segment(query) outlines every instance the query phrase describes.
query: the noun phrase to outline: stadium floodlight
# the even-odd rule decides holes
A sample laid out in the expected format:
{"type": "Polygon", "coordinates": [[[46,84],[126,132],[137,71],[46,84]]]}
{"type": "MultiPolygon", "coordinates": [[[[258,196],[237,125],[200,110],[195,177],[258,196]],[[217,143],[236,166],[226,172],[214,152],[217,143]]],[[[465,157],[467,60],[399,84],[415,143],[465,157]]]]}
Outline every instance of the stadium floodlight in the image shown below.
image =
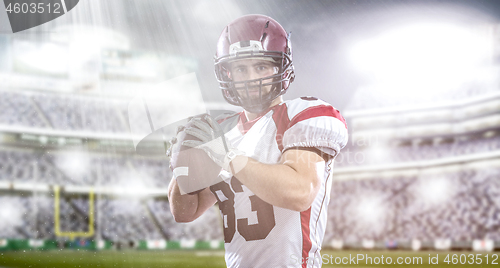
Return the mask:
{"type": "MultiPolygon", "coordinates": [[[[112,30],[96,26],[78,25],[65,25],[67,26],[57,27],[51,32],[49,41],[63,47],[65,52],[62,56],[67,62],[65,69],[71,79],[75,81],[87,83],[90,81],[94,83],[98,79],[101,66],[101,52],[103,49],[130,50],[130,40],[125,35],[112,30]]],[[[43,64],[50,64],[50,59],[43,64]]]]}
{"type": "Polygon", "coordinates": [[[55,43],[46,42],[38,46],[25,41],[20,43],[18,40],[17,44],[21,47],[18,51],[19,55],[16,59],[17,64],[22,65],[23,68],[32,68],[38,70],[42,70],[47,73],[62,74],[68,71],[68,50],[62,46],[55,43]]]}
{"type": "Polygon", "coordinates": [[[351,52],[352,61],[360,70],[371,78],[373,83],[378,84],[381,90],[388,90],[392,93],[407,94],[409,89],[427,93],[439,91],[444,91],[454,88],[471,79],[476,75],[478,67],[484,64],[492,55],[492,41],[472,28],[462,28],[456,25],[444,24],[423,23],[411,25],[388,31],[372,39],[363,41],[354,46],[351,52]]]}
{"type": "Polygon", "coordinates": [[[84,52],[89,50],[105,48],[109,48],[125,50],[129,50],[131,46],[130,40],[127,36],[116,31],[97,26],[79,25],[65,25],[54,29],[50,36],[50,41],[69,44],[81,49],[80,52],[84,52]]]}

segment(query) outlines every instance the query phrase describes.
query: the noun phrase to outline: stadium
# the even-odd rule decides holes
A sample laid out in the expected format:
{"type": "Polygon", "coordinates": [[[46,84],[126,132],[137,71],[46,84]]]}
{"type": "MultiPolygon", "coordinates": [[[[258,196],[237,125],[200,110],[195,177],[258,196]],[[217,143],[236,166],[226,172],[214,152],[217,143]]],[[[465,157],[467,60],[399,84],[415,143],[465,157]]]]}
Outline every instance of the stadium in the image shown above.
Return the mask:
{"type": "Polygon", "coordinates": [[[0,41],[0,263],[0,267],[224,267],[224,241],[221,216],[216,205],[192,223],[176,223],[170,211],[167,189],[172,176],[163,141],[137,131],[146,121],[132,109],[139,93],[143,95],[161,93],[155,97],[160,123],[173,122],[207,109],[236,110],[223,100],[213,74],[213,56],[215,41],[226,23],[244,14],[261,13],[275,17],[294,32],[298,79],[293,88],[312,88],[308,92],[292,91],[285,98],[313,95],[332,103],[340,109],[349,126],[349,143],[335,160],[334,177],[323,249],[323,266],[378,265],[381,257],[392,258],[386,265],[467,264],[471,266],[496,264],[500,247],[500,41],[499,9],[494,2],[452,1],[419,1],[415,6],[397,0],[374,3],[319,2],[308,7],[305,2],[259,1],[254,6],[240,1],[206,3],[202,1],[187,1],[182,4],[171,1],[128,1],[82,2],[65,16],[19,34],[9,33],[7,14],[0,8],[0,41]],[[362,253],[364,259],[343,263],[344,259],[362,253]],[[406,258],[417,258],[417,262],[405,262],[406,258]],[[338,49],[324,57],[331,47],[338,49]],[[282,11],[284,5],[294,16],[282,11]]]}

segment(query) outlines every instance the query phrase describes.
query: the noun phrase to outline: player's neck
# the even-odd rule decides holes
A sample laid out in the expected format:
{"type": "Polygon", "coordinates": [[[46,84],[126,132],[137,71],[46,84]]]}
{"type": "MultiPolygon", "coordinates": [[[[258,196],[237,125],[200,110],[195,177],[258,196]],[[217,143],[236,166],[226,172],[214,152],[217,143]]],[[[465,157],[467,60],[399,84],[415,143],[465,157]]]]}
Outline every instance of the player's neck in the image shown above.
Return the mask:
{"type": "MultiPolygon", "coordinates": [[[[247,119],[247,121],[251,121],[257,118],[260,114],[261,113],[252,113],[245,110],[244,111],[245,115],[247,119]]],[[[282,96],[280,96],[274,100],[273,101],[269,107],[270,108],[275,106],[278,105],[283,102],[283,100],[282,96]]]]}

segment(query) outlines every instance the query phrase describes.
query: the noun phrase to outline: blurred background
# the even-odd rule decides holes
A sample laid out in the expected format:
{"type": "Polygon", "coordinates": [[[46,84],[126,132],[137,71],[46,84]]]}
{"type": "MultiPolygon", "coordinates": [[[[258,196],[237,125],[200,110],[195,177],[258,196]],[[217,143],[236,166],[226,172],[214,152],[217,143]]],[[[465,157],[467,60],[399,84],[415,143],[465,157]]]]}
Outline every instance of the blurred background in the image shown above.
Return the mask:
{"type": "Polygon", "coordinates": [[[75,248],[104,249],[222,249],[223,238],[218,208],[214,207],[193,223],[175,223],[169,211],[167,189],[171,176],[166,157],[154,153],[156,144],[151,144],[151,156],[136,155],[129,123],[128,105],[137,94],[159,83],[194,72],[199,86],[187,98],[180,84],[178,92],[167,91],[160,97],[172,100],[164,106],[166,114],[175,117],[185,107],[203,105],[208,108],[238,110],[224,102],[214,76],[213,57],[218,37],[226,24],[242,15],[257,13],[271,16],[291,33],[296,78],[285,97],[316,96],[334,105],[346,118],[350,133],[348,145],[336,159],[327,230],[324,241],[324,248],[347,249],[500,249],[500,5],[495,1],[239,1],[81,0],[76,7],[63,16],[35,28],[13,34],[4,6],[0,6],[0,250],[75,248]]]}

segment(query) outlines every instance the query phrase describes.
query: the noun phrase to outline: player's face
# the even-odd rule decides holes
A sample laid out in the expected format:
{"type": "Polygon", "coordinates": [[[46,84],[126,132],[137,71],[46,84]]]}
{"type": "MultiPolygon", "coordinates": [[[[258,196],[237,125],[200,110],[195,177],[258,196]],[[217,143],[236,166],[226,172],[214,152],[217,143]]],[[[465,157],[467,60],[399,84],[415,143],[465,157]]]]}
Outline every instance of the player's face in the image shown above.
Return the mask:
{"type": "MultiPolygon", "coordinates": [[[[279,69],[273,62],[267,60],[259,59],[244,59],[246,60],[241,60],[231,63],[229,70],[229,74],[234,82],[240,82],[250,80],[258,79],[268,77],[274,75],[278,73],[279,69]]],[[[244,98],[255,99],[259,99],[259,91],[260,87],[259,85],[259,81],[256,81],[248,83],[248,94],[244,83],[236,83],[236,89],[238,90],[238,94],[244,98]]],[[[262,86],[262,96],[270,92],[272,85],[262,86]]],[[[264,79],[261,84],[271,83],[273,79],[264,79]]]]}

